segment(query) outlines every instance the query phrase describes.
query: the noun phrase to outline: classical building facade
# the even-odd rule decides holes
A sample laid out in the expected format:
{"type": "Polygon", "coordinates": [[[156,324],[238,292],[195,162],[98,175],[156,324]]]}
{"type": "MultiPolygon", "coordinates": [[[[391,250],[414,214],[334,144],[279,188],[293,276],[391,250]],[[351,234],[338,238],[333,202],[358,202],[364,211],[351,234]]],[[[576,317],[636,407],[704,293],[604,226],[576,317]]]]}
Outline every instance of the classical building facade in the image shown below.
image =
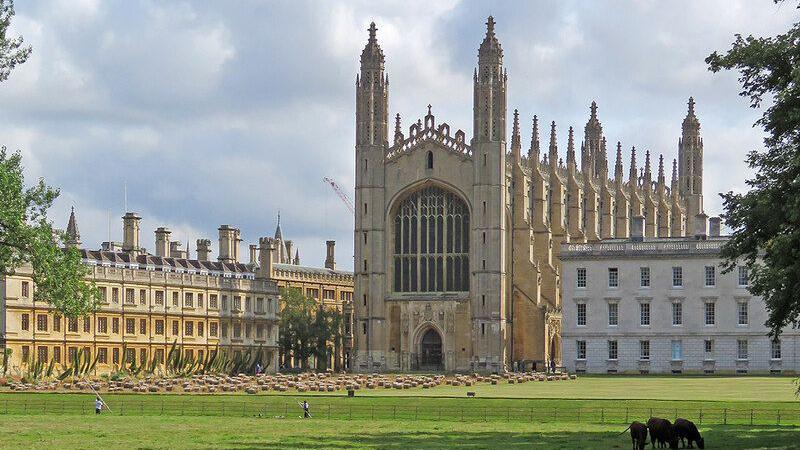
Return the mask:
{"type": "MultiPolygon", "coordinates": [[[[337,270],[335,256],[335,241],[326,241],[326,259],[323,267],[300,265],[299,251],[295,249],[294,258],[288,258],[281,255],[291,255],[291,241],[284,240],[279,217],[277,227],[273,238],[261,238],[259,247],[270,249],[272,253],[266,257],[263,270],[267,277],[277,284],[279,288],[297,288],[309,298],[315,299],[322,307],[337,309],[343,317],[342,341],[330,343],[332,351],[326,365],[336,371],[349,369],[353,348],[353,272],[337,270]]],[[[289,356],[280,353],[280,367],[297,367],[300,363],[289,356]]]]}
{"type": "Polygon", "coordinates": [[[640,170],[633,148],[628,180],[624,178],[621,144],[617,144],[613,178],[609,170],[606,141],[594,101],[580,147],[580,167],[572,127],[568,133],[565,163],[559,156],[556,125],[551,123],[549,145],[543,149],[539,139],[538,118],[534,115],[531,144],[523,155],[518,113],[514,111],[509,154],[507,146],[507,91],[509,79],[503,64],[503,53],[490,16],[474,73],[473,137],[436,120],[431,109],[404,132],[399,115],[391,119],[388,102],[389,86],[384,54],[379,45],[375,25],[371,24],[356,83],[355,328],[356,370],[475,370],[498,371],[561,359],[560,245],[629,237],[630,217],[644,215],[646,236],[684,236],[687,219],[702,211],[702,165],[703,145],[691,98],[678,145],[678,160],[673,162],[671,183],[665,180],[663,158],[659,158],[655,176],[648,151],[640,170]]]}
{"type": "MultiPolygon", "coordinates": [[[[80,249],[84,262],[92,269],[88,277],[100,290],[101,302],[93,313],[85,317],[69,320],[56,314],[47,302],[34,300],[35,287],[29,267],[20,267],[15,274],[0,280],[1,323],[4,348],[11,349],[10,366],[21,368],[33,361],[68,362],[80,348],[91,358],[97,357],[96,373],[106,373],[123,364],[149,362],[155,359],[162,363],[174,341],[178,343],[187,356],[203,358],[213,351],[241,352],[261,348],[265,351],[264,370],[275,371],[278,364],[277,350],[279,293],[278,286],[261,267],[266,264],[244,263],[239,260],[240,233],[238,229],[225,225],[219,227],[219,255],[216,261],[210,260],[210,239],[197,240],[197,259],[189,259],[187,252],[170,240],[170,230],[162,227],[156,230],[156,252],[152,255],[139,245],[139,215],[128,213],[124,217],[124,243],[104,243],[103,250],[80,249]]],[[[73,210],[68,225],[69,245],[80,248],[80,237],[73,210]]],[[[268,258],[265,250],[260,258],[268,258]]]]}
{"type": "Polygon", "coordinates": [[[796,373],[800,367],[800,331],[786,328],[777,342],[771,339],[764,324],[767,316],[764,300],[749,293],[747,267],[738,267],[729,273],[722,273],[720,251],[727,238],[718,236],[719,221],[708,238],[701,229],[696,237],[613,239],[595,243],[564,244],[561,253],[564,285],[563,332],[564,363],[569,371],[592,373],[796,373]]]}

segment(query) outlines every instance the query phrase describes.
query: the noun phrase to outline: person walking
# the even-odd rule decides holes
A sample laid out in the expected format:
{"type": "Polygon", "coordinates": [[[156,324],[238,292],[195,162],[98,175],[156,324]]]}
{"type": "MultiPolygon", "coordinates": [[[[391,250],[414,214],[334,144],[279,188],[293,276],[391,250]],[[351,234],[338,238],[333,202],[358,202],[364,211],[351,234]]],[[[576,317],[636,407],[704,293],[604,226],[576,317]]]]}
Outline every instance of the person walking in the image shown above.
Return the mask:
{"type": "Polygon", "coordinates": [[[260,363],[257,363],[255,367],[255,372],[256,375],[260,375],[262,371],[262,367],[260,363]]]}
{"type": "Polygon", "coordinates": [[[311,418],[311,416],[309,412],[309,406],[308,402],[304,400],[300,405],[302,407],[304,415],[303,416],[304,419],[311,418]]]}
{"type": "Polygon", "coordinates": [[[97,396],[94,403],[95,405],[95,410],[96,414],[101,414],[101,411],[104,405],[104,402],[100,399],[99,395],[98,398],[97,396]]]}

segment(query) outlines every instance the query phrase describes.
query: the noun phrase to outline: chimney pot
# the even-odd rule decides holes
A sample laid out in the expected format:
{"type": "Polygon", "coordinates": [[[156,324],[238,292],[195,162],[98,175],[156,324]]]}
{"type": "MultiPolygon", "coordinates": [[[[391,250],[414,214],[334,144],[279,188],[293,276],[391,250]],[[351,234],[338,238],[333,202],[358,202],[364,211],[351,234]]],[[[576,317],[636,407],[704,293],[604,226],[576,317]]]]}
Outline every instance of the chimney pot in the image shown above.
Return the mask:
{"type": "Polygon", "coordinates": [[[326,241],[327,253],[325,263],[325,267],[331,270],[335,270],[335,241],[333,240],[326,241]]]}
{"type": "Polygon", "coordinates": [[[170,237],[171,231],[164,227],[159,227],[155,232],[155,247],[156,256],[163,257],[170,257],[170,237]]]}
{"type": "Polygon", "coordinates": [[[709,233],[711,237],[719,237],[721,232],[721,223],[722,221],[720,217],[716,216],[709,219],[709,233]]]}
{"type": "Polygon", "coordinates": [[[139,237],[141,216],[133,212],[127,212],[123,217],[123,251],[128,252],[135,256],[141,251],[139,237]]]}
{"type": "Polygon", "coordinates": [[[695,216],[694,236],[698,239],[706,239],[708,235],[708,217],[705,213],[701,213],[695,216]]]}

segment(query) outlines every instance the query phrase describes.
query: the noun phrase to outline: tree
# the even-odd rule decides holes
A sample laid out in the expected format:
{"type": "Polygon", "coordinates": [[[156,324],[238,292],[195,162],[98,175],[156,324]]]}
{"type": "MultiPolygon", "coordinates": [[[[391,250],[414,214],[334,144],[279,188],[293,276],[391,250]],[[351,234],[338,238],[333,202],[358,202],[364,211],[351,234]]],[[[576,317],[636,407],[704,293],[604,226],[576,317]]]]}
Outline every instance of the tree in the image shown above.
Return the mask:
{"type": "Polygon", "coordinates": [[[24,63],[32,52],[32,47],[22,47],[23,39],[21,36],[13,39],[7,38],[7,32],[14,14],[13,0],[0,0],[0,82],[7,80],[11,71],[18,65],[24,63]]]}
{"type": "Polygon", "coordinates": [[[311,356],[315,357],[317,364],[317,369],[322,370],[326,369],[328,356],[330,351],[329,345],[341,339],[341,331],[342,321],[341,314],[333,308],[327,308],[319,304],[313,299],[305,297],[300,289],[296,288],[281,289],[281,301],[278,345],[284,360],[291,355],[299,360],[303,370],[307,370],[309,366],[308,361],[311,356]]]}
{"type": "Polygon", "coordinates": [[[40,179],[36,185],[25,189],[20,152],[8,154],[5,147],[0,147],[0,276],[10,275],[23,264],[29,264],[32,268],[35,300],[48,302],[63,315],[72,318],[87,314],[93,310],[100,293],[85,277],[90,270],[82,261],[81,253],[75,248],[60,247],[67,241],[66,233],[53,228],[46,214],[59,192],[48,186],[40,179]]]}
{"type": "Polygon", "coordinates": [[[731,272],[741,258],[749,268],[750,292],[764,298],[769,315],[766,325],[770,328],[770,335],[777,338],[785,326],[798,323],[800,315],[800,22],[796,22],[787,33],[768,38],[737,35],[731,49],[724,56],[714,52],[705,60],[713,72],[736,69],[740,74],[739,80],[743,88],[739,95],[749,98],[751,107],[759,108],[764,101],[773,101],[756,124],[765,130],[764,149],[750,151],[747,157],[748,165],[756,171],[755,177],[746,181],[750,189],[746,194],[722,193],[724,211],[723,217],[732,231],[731,238],[722,249],[725,271],[731,272]]]}

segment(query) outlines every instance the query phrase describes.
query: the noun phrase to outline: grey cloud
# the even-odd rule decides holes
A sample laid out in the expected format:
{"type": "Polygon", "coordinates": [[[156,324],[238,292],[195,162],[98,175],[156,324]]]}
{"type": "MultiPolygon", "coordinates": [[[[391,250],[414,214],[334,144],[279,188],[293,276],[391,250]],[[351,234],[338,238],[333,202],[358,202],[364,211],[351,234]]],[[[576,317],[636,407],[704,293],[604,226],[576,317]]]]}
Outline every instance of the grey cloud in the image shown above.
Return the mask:
{"type": "Polygon", "coordinates": [[[720,211],[715,192],[744,188],[744,154],[761,142],[760,132],[749,127],[757,116],[739,97],[735,74],[710,74],[702,61],[712,50],[728,48],[734,33],[774,34],[787,29],[797,12],[761,2],[660,2],[652,1],[596,2],[564,1],[484,3],[480,2],[260,2],[160,2],[149,0],[72,3],[54,0],[18,1],[16,27],[34,47],[33,58],[0,87],[0,140],[11,148],[24,148],[29,177],[43,176],[64,191],[52,214],[65,222],[70,205],[75,204],[85,244],[93,248],[108,236],[108,211],[112,216],[112,236],[119,238],[123,183],[127,183],[129,206],[144,215],[143,241],[152,248],[152,229],[166,224],[182,242],[200,237],[216,238],[216,227],[224,222],[241,227],[248,242],[274,231],[276,211],[282,210],[284,234],[298,242],[303,262],[321,264],[325,257],[324,239],[336,238],[339,265],[352,267],[352,217],[321,178],[330,175],[348,189],[353,187],[354,80],[369,21],[376,20],[390,78],[390,110],[402,114],[405,127],[422,115],[430,102],[438,119],[471,133],[472,73],[487,14],[494,14],[509,73],[509,108],[520,108],[526,135],[533,113],[546,122],[557,120],[562,155],[569,124],[581,135],[591,99],[597,99],[605,132],[610,142],[622,141],[627,152],[632,145],[674,158],[687,96],[695,95],[705,138],[707,210],[720,211]]]}

